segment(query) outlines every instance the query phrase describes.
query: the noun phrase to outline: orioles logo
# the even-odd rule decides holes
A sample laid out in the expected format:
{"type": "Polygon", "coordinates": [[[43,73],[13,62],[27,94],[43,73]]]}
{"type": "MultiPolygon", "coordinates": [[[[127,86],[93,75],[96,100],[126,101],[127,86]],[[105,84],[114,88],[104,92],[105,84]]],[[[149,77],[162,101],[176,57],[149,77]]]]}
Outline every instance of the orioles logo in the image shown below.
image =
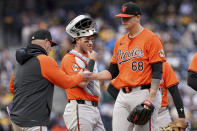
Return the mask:
{"type": "Polygon", "coordinates": [[[78,71],[79,69],[79,68],[75,63],[72,67],[73,71],[78,71]]]}
{"type": "Polygon", "coordinates": [[[160,57],[165,57],[165,54],[163,49],[162,49],[158,52],[160,57]]]}
{"type": "Polygon", "coordinates": [[[121,12],[124,13],[126,11],[127,7],[126,6],[122,6],[122,8],[121,12]]]}

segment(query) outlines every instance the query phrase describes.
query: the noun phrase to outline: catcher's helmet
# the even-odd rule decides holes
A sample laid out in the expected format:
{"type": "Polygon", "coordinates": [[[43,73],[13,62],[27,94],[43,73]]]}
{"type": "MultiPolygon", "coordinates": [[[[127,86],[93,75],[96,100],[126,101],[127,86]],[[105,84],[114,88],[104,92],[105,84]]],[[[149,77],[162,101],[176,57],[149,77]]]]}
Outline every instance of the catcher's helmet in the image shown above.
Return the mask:
{"type": "Polygon", "coordinates": [[[96,28],[96,24],[95,22],[90,16],[86,15],[80,15],[78,16],[69,23],[66,28],[66,32],[73,38],[77,38],[80,37],[89,36],[93,35],[97,33],[96,28]]]}

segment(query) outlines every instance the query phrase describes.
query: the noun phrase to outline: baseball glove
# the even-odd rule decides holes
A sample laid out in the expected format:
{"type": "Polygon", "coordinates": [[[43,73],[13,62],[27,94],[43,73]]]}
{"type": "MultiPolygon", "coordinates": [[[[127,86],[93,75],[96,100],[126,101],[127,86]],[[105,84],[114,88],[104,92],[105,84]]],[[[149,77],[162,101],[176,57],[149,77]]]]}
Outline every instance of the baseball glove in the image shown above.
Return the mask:
{"type": "Polygon", "coordinates": [[[180,129],[184,129],[185,130],[188,126],[188,122],[176,121],[169,123],[169,125],[165,127],[162,128],[163,131],[180,131],[180,129]]]}
{"type": "Polygon", "coordinates": [[[145,125],[151,118],[151,116],[154,110],[154,106],[150,101],[146,100],[143,102],[143,103],[135,107],[132,112],[131,112],[127,118],[128,121],[133,123],[137,125],[145,125]],[[148,109],[144,108],[144,104],[145,105],[149,108],[148,109]]]}

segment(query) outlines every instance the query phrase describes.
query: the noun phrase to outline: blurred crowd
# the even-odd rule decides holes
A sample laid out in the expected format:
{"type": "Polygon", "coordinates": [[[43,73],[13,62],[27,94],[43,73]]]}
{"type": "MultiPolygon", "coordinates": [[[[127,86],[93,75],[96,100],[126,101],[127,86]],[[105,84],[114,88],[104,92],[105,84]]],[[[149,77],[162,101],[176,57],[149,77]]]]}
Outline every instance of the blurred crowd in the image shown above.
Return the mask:
{"type": "MultiPolygon", "coordinates": [[[[128,0],[123,1],[121,0],[74,0],[70,1],[58,0],[59,1],[51,0],[4,0],[0,2],[0,13],[2,33],[0,37],[2,40],[0,52],[0,130],[8,131],[11,130],[9,120],[6,111],[6,106],[12,101],[12,96],[8,90],[9,79],[15,67],[15,49],[27,45],[29,36],[33,32],[38,29],[49,29],[52,35],[53,39],[59,43],[59,46],[54,48],[50,53],[50,56],[54,57],[60,65],[62,57],[72,48],[71,39],[65,32],[65,27],[71,19],[80,14],[88,14],[96,20],[97,28],[99,32],[94,44],[94,48],[98,54],[98,65],[99,71],[104,70],[109,64],[115,42],[125,31],[121,24],[120,19],[115,18],[114,15],[119,13],[123,2],[128,2],[128,0]]],[[[167,60],[173,68],[180,82],[179,87],[185,107],[187,119],[190,123],[191,130],[197,129],[197,92],[187,86],[186,80],[187,78],[187,69],[192,58],[197,48],[197,1],[193,0],[153,0],[149,1],[143,0],[132,0],[142,7],[142,18],[141,22],[143,26],[150,29],[158,35],[161,39],[164,47],[167,60]]],[[[108,93],[102,91],[102,96],[99,107],[102,117],[103,122],[107,131],[111,131],[111,124],[114,101],[108,93]]],[[[63,108],[62,111],[56,111],[55,108],[59,106],[60,102],[53,105],[54,110],[51,116],[51,122],[48,130],[55,131],[67,130],[62,118],[63,108]]],[[[177,116],[177,114],[173,102],[170,100],[169,108],[174,120],[177,116]]],[[[109,82],[101,82],[101,86],[107,86],[109,82]]],[[[59,99],[66,99],[64,96],[59,99]]]]}

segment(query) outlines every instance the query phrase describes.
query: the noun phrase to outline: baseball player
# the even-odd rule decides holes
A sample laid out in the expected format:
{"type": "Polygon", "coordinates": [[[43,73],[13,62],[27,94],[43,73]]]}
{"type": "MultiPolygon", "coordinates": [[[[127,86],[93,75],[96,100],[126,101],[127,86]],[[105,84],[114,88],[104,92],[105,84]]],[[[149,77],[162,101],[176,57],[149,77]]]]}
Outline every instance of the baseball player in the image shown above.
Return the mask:
{"type": "Polygon", "coordinates": [[[197,54],[196,52],[192,60],[188,69],[188,77],[187,82],[190,87],[197,91],[197,54]]]}
{"type": "MultiPolygon", "coordinates": [[[[176,108],[179,116],[179,118],[175,121],[181,123],[185,123],[185,115],[184,111],[183,102],[178,89],[178,83],[179,83],[177,78],[171,66],[166,62],[164,62],[163,65],[163,70],[162,79],[160,82],[160,89],[162,97],[162,99],[161,108],[159,109],[158,116],[157,121],[158,119],[158,124],[157,122],[158,127],[157,131],[159,131],[163,129],[161,128],[167,127],[170,122],[172,122],[168,109],[168,97],[167,93],[169,89],[169,91],[172,97],[176,108]]],[[[110,84],[107,89],[110,94],[116,99],[119,92],[119,90],[115,88],[112,84],[110,84]]]]}
{"type": "MultiPolygon", "coordinates": [[[[121,21],[125,29],[129,32],[125,34],[116,41],[113,54],[110,65],[108,69],[98,73],[93,74],[95,80],[111,80],[112,78],[111,84],[120,90],[114,106],[113,115],[113,123],[112,125],[113,131],[150,131],[155,131],[156,129],[157,117],[158,111],[161,105],[161,94],[158,89],[162,75],[162,64],[165,59],[163,48],[160,39],[154,33],[147,29],[142,27],[140,23],[141,14],[141,10],[139,6],[133,2],[129,2],[122,5],[122,13],[115,16],[117,17],[121,17],[121,21]],[[150,120],[146,121],[146,124],[142,125],[137,125],[130,122],[127,119],[130,113],[138,105],[144,105],[144,109],[152,110],[154,104],[154,111],[150,120]]],[[[135,116],[135,120],[139,119],[135,116]]]]}
{"type": "Polygon", "coordinates": [[[178,84],[179,82],[171,66],[166,62],[164,62],[163,65],[163,69],[162,80],[160,84],[160,90],[162,95],[162,99],[161,108],[159,109],[158,116],[158,124],[157,124],[159,129],[157,131],[162,130],[162,127],[165,127],[172,121],[168,110],[168,97],[167,92],[169,91],[172,97],[176,108],[178,113],[179,118],[175,121],[185,122],[185,115],[184,111],[183,102],[178,89],[178,84]]]}
{"type": "MultiPolygon", "coordinates": [[[[68,101],[63,116],[66,125],[69,131],[105,131],[103,123],[98,109],[98,105],[100,93],[100,89],[98,81],[92,81],[88,82],[83,82],[74,87],[66,89],[66,93],[68,101]]],[[[92,50],[94,42],[94,36],[97,32],[96,31],[96,26],[94,20],[90,17],[86,15],[79,15],[68,24],[66,28],[66,32],[74,39],[73,44],[75,44],[74,49],[64,56],[61,63],[61,67],[64,72],[69,75],[76,74],[82,70],[89,70],[94,72],[98,72],[97,65],[95,62],[96,58],[96,53],[92,50]]]]}

